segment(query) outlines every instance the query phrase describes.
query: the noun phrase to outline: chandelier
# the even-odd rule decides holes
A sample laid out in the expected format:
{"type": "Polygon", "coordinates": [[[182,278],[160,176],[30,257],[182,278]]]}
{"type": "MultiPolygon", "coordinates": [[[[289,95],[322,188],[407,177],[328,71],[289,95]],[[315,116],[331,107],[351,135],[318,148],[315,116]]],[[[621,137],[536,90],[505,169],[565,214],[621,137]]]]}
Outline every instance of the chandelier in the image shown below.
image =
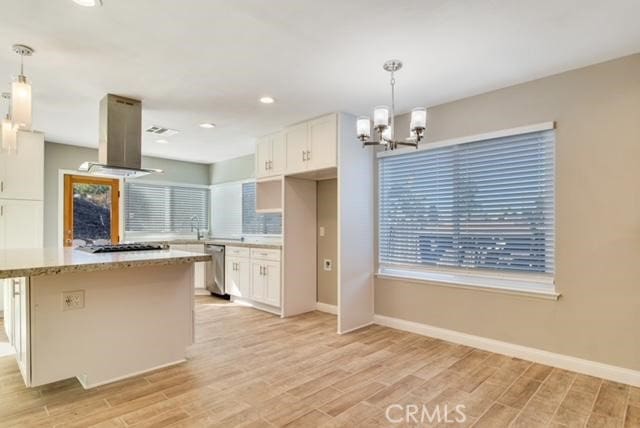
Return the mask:
{"type": "Polygon", "coordinates": [[[357,120],[357,137],[362,141],[363,146],[378,145],[384,146],[386,150],[394,150],[401,146],[408,146],[418,148],[418,144],[423,137],[426,129],[426,108],[422,107],[414,108],[411,113],[410,130],[410,136],[404,141],[395,141],[394,130],[395,98],[395,73],[402,68],[402,62],[396,59],[392,59],[385,62],[383,66],[384,70],[390,73],[391,98],[391,107],[384,105],[375,107],[373,115],[373,126],[378,138],[377,140],[371,140],[371,119],[367,116],[360,116],[357,120]]]}

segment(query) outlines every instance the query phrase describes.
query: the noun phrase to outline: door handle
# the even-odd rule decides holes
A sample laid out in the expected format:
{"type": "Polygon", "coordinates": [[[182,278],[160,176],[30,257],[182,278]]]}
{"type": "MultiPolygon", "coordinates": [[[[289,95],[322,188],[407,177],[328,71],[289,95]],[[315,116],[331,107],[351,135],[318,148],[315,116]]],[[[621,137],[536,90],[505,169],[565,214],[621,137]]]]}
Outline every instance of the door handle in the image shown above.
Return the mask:
{"type": "Polygon", "coordinates": [[[307,153],[307,161],[311,160],[311,152],[309,151],[305,152],[307,153]]]}
{"type": "Polygon", "coordinates": [[[302,154],[302,158],[303,162],[306,161],[306,153],[303,149],[302,154]]]}
{"type": "Polygon", "coordinates": [[[270,169],[268,167],[268,161],[266,161],[264,162],[265,166],[264,165],[265,170],[266,170],[270,169]]]}
{"type": "Polygon", "coordinates": [[[0,192],[4,192],[4,181],[0,181],[0,192]]]}
{"type": "Polygon", "coordinates": [[[268,161],[269,165],[268,169],[272,170],[273,168],[273,161],[269,160],[271,161],[268,161]]]}

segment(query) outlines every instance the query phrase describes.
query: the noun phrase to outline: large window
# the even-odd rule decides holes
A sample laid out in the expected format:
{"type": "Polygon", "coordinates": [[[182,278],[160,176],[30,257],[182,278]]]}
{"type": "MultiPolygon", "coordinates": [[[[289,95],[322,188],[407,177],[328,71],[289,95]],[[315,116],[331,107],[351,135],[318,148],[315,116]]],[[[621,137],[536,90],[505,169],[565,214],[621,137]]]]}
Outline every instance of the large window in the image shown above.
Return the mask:
{"type": "Polygon", "coordinates": [[[406,152],[400,154],[388,153],[381,156],[379,162],[379,259],[381,271],[389,270],[469,274],[480,273],[502,277],[506,275],[551,278],[554,272],[554,131],[551,129],[457,144],[444,144],[423,150],[406,152]]]}
{"type": "Polygon", "coordinates": [[[238,238],[249,235],[282,235],[282,214],[274,213],[264,214],[256,213],[256,186],[254,181],[243,181],[213,185],[212,190],[212,234],[217,237],[224,238],[238,238]]]}
{"type": "Polygon", "coordinates": [[[174,234],[189,233],[198,222],[201,230],[205,231],[209,229],[209,210],[210,192],[208,188],[204,186],[175,185],[135,182],[125,182],[125,232],[160,233],[174,234]]]}

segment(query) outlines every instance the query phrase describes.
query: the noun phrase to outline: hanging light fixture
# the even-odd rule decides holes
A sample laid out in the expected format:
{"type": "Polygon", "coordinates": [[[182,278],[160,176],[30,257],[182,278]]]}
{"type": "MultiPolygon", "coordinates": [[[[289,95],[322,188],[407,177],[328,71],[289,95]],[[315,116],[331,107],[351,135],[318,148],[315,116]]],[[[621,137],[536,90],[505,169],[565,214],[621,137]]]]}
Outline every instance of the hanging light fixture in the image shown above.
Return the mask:
{"type": "Polygon", "coordinates": [[[17,129],[14,125],[11,120],[10,112],[11,104],[11,93],[2,93],[2,99],[8,100],[9,107],[7,115],[2,119],[0,128],[1,130],[0,136],[1,140],[1,146],[2,152],[7,153],[17,153],[17,129]]]}
{"type": "Polygon", "coordinates": [[[363,146],[376,145],[383,145],[386,150],[396,150],[400,145],[409,146],[417,148],[420,141],[423,137],[426,129],[426,109],[423,107],[419,107],[412,110],[410,126],[410,137],[405,141],[396,141],[394,137],[395,92],[395,73],[402,68],[402,61],[395,59],[386,61],[383,66],[383,69],[390,73],[391,97],[391,104],[390,108],[385,105],[375,107],[373,115],[373,127],[378,135],[378,141],[371,140],[371,119],[367,116],[362,116],[357,119],[357,136],[363,142],[363,146]]]}
{"type": "Polygon", "coordinates": [[[20,73],[17,78],[12,84],[11,99],[11,108],[13,124],[18,128],[27,130],[31,129],[32,119],[32,102],[31,85],[24,74],[24,57],[33,55],[34,51],[31,47],[24,45],[17,44],[12,47],[13,51],[21,57],[20,73]]]}

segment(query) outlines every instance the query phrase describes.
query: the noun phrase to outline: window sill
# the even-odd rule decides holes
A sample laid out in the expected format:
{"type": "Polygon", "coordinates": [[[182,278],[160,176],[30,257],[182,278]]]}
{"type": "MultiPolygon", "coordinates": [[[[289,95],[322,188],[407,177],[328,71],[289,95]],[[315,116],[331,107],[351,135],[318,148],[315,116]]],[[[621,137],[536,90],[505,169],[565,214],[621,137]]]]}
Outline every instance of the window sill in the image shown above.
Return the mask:
{"type": "Polygon", "coordinates": [[[481,291],[538,298],[548,300],[558,300],[561,294],[549,289],[549,282],[541,282],[531,281],[509,278],[501,278],[442,272],[420,272],[385,268],[387,269],[380,269],[375,275],[377,278],[418,283],[428,283],[433,285],[481,291]]]}

